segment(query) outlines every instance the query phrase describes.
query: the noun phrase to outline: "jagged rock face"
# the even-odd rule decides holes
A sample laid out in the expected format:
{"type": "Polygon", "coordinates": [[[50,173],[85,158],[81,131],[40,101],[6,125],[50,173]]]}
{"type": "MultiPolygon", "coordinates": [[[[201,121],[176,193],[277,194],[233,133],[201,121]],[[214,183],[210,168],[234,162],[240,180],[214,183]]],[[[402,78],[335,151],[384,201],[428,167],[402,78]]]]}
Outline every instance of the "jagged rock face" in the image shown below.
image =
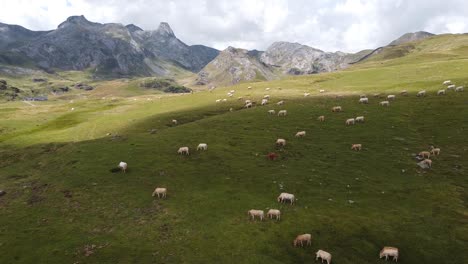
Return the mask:
{"type": "Polygon", "coordinates": [[[275,42],[261,55],[260,60],[265,64],[280,68],[283,73],[296,75],[303,74],[310,74],[322,72],[328,72],[333,71],[347,67],[350,60],[348,54],[340,52],[333,53],[321,51],[321,50],[297,43],[281,42],[275,42]]]}
{"type": "Polygon", "coordinates": [[[258,59],[258,51],[249,51],[242,49],[237,49],[229,46],[227,49],[223,51],[199,73],[197,81],[198,84],[226,84],[226,85],[238,83],[242,81],[263,80],[269,80],[277,78],[270,67],[262,63],[258,59]]]}
{"type": "Polygon", "coordinates": [[[219,54],[218,50],[200,45],[192,46],[188,46],[177,38],[172,30],[167,23],[162,22],[157,30],[144,32],[140,31],[134,33],[135,38],[139,40],[143,48],[149,51],[157,57],[175,62],[182,67],[191,71],[195,72],[199,71],[219,54]]]}
{"type": "MultiPolygon", "coordinates": [[[[41,68],[46,69],[81,70],[93,67],[95,75],[162,75],[169,74],[169,70],[165,68],[167,64],[174,64],[191,71],[197,72],[218,55],[219,51],[199,45],[195,46],[189,46],[176,38],[173,31],[167,23],[162,23],[156,31],[144,31],[140,28],[132,24],[125,26],[113,23],[107,24],[94,23],[89,21],[83,16],[72,16],[58,26],[56,30],[38,33],[24,29],[25,44],[16,49],[7,50],[8,57],[0,58],[0,62],[9,63],[15,58],[25,56],[41,68]]],[[[8,38],[13,40],[7,41],[5,36],[0,37],[0,49],[20,38],[15,36],[8,38]]]]}
{"type": "Polygon", "coordinates": [[[28,42],[35,38],[39,36],[47,33],[47,31],[31,31],[27,29],[20,26],[15,25],[11,25],[0,23],[0,50],[17,47],[18,46],[28,42]]]}
{"type": "Polygon", "coordinates": [[[403,35],[399,38],[393,41],[389,44],[390,46],[403,44],[409,42],[415,41],[427,38],[433,36],[435,36],[436,35],[428,32],[420,31],[419,32],[409,33],[407,33],[403,35]]]}
{"type": "Polygon", "coordinates": [[[58,29],[43,35],[42,35],[27,45],[19,49],[28,57],[33,59],[43,69],[56,68],[67,70],[82,70],[91,67],[96,69],[96,73],[101,74],[116,74],[120,75],[141,74],[149,74],[150,70],[146,66],[143,61],[145,57],[142,51],[137,44],[132,42],[131,36],[127,28],[119,24],[101,24],[89,22],[82,16],[80,17],[70,17],[66,21],[59,25],[58,29]]]}

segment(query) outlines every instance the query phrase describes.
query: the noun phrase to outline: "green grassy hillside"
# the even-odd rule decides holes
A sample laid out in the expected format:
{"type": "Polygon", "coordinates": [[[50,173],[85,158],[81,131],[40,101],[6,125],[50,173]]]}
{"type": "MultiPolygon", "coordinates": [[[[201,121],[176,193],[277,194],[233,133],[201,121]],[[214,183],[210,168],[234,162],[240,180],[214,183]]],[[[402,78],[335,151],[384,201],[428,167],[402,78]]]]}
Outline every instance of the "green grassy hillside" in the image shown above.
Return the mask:
{"type": "Polygon", "coordinates": [[[333,254],[333,263],[386,263],[377,259],[382,246],[394,246],[400,248],[400,263],[464,263],[468,257],[465,249],[468,243],[467,197],[468,138],[468,93],[449,91],[446,96],[436,96],[436,91],[443,88],[441,82],[449,78],[458,85],[468,85],[464,49],[460,46],[441,55],[429,52],[419,56],[368,61],[341,72],[239,85],[186,95],[142,94],[108,82],[83,97],[75,97],[73,101],[56,98],[47,102],[35,102],[33,106],[18,102],[0,103],[0,188],[7,192],[0,200],[0,263],[313,263],[318,248],[333,254]],[[428,149],[430,145],[441,147],[441,155],[433,158],[433,169],[423,171],[417,167],[413,154],[428,149]],[[282,221],[249,221],[247,210],[277,208],[282,211],[282,221]],[[259,101],[266,94],[271,94],[271,104],[244,110],[238,97],[259,101]],[[312,247],[294,248],[291,243],[297,234],[312,233],[312,247]],[[282,205],[275,201],[280,192],[294,193],[298,199],[297,205],[282,205]],[[156,186],[168,187],[168,197],[163,201],[150,196],[156,186]],[[345,127],[345,119],[365,115],[366,123],[345,127]],[[110,172],[121,161],[129,162],[129,170],[126,174],[110,172]],[[288,116],[284,118],[267,115],[269,109],[288,109],[288,116]],[[377,105],[388,94],[398,94],[388,108],[377,105]],[[180,146],[190,146],[192,155],[183,157],[175,154],[180,146]],[[279,153],[279,161],[268,161],[264,155],[272,151],[279,153]],[[364,93],[369,96],[370,104],[360,105],[357,98],[364,93]],[[277,138],[286,138],[286,148],[277,148],[274,143],[277,138]],[[364,144],[362,152],[352,152],[349,147],[354,143],[364,144]],[[198,153],[195,149],[200,142],[208,144],[208,151],[198,153]],[[427,97],[417,98],[414,94],[422,88],[428,91],[427,97]],[[345,112],[332,114],[330,108],[340,104],[345,112]],[[293,136],[299,130],[307,130],[307,136],[299,139],[293,136]],[[228,90],[236,90],[234,98],[226,97],[228,90]],[[409,91],[408,97],[398,95],[403,88],[409,91]],[[316,121],[319,115],[326,115],[325,123],[316,121]],[[285,105],[280,107],[274,103],[285,99],[285,105]],[[178,126],[171,125],[172,118],[180,121],[178,126]],[[214,103],[223,98],[229,99],[224,103],[214,103]],[[310,97],[303,97],[304,92],[312,93],[310,97]]]}

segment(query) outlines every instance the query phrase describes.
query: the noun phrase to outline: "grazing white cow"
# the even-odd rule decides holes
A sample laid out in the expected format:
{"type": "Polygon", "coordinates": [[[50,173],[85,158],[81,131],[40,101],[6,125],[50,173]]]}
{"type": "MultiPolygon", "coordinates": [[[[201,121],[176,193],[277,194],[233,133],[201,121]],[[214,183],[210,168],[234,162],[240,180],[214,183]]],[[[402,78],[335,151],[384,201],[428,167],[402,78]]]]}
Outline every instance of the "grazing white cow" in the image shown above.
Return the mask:
{"type": "Polygon", "coordinates": [[[318,119],[319,121],[323,122],[325,120],[325,116],[321,115],[323,116],[319,116],[318,119]]]}
{"type": "Polygon", "coordinates": [[[271,115],[274,115],[275,114],[275,110],[270,110],[267,112],[271,115]]]}
{"type": "Polygon", "coordinates": [[[249,89],[249,90],[253,88],[250,86],[248,86],[247,89],[249,89]]]}
{"type": "Polygon", "coordinates": [[[399,253],[398,248],[392,247],[384,247],[380,252],[379,257],[381,258],[385,257],[386,262],[388,259],[388,257],[393,257],[393,260],[397,262],[399,255],[399,253]]]}
{"type": "Polygon", "coordinates": [[[324,93],[326,91],[322,89],[318,91],[321,93],[324,93]]]}
{"type": "Polygon", "coordinates": [[[173,118],[172,123],[173,125],[177,125],[178,123],[178,121],[174,119],[173,118]]]}
{"type": "Polygon", "coordinates": [[[440,148],[434,148],[434,146],[431,146],[431,151],[429,152],[433,155],[440,155],[440,148]]]}
{"type": "Polygon", "coordinates": [[[270,217],[268,218],[273,219],[273,215],[278,222],[280,219],[281,214],[280,210],[274,209],[270,209],[267,213],[267,217],[270,217]]]}
{"type": "Polygon", "coordinates": [[[284,139],[277,139],[276,144],[276,145],[281,146],[285,146],[286,144],[286,140],[284,139]]]}
{"type": "Polygon", "coordinates": [[[164,188],[157,187],[152,194],[153,198],[156,194],[158,198],[163,197],[161,198],[166,198],[167,190],[168,189],[164,188]]]}
{"type": "Polygon", "coordinates": [[[307,245],[311,245],[311,238],[312,238],[311,234],[302,234],[297,236],[293,243],[294,247],[296,247],[300,245],[302,247],[304,246],[304,242],[305,242],[307,247],[307,245]]]}
{"type": "Polygon", "coordinates": [[[295,137],[304,137],[306,135],[306,131],[300,131],[296,133],[295,137]]]}
{"type": "Polygon", "coordinates": [[[268,103],[268,99],[262,99],[261,104],[262,105],[266,105],[268,103]]]}
{"type": "Polygon", "coordinates": [[[245,104],[252,103],[252,101],[250,100],[245,100],[245,104]]]}
{"type": "Polygon", "coordinates": [[[428,151],[421,151],[418,155],[422,157],[423,158],[430,158],[431,153],[428,151]]]}
{"type": "Polygon", "coordinates": [[[352,144],[351,150],[353,150],[360,151],[362,148],[362,144],[352,144]]]}
{"type": "Polygon", "coordinates": [[[332,108],[332,112],[341,112],[342,111],[342,107],[340,106],[335,106],[332,108]]]}
{"type": "Polygon", "coordinates": [[[254,105],[250,102],[245,104],[245,108],[250,108],[254,105]]]}
{"type": "Polygon", "coordinates": [[[382,106],[389,106],[389,101],[381,101],[379,104],[382,106]]]}
{"type": "Polygon", "coordinates": [[[180,147],[178,151],[178,154],[187,155],[189,155],[189,148],[187,147],[180,147]]]}
{"type": "Polygon", "coordinates": [[[310,94],[311,93],[304,93],[304,97],[308,97],[310,94]]]}
{"type": "Polygon", "coordinates": [[[453,84],[448,86],[447,87],[448,90],[452,90],[456,88],[457,87],[453,84]]]}
{"type": "Polygon", "coordinates": [[[271,89],[269,88],[264,89],[267,91],[268,91],[271,89]]]}
{"type": "Polygon", "coordinates": [[[322,250],[318,250],[316,253],[316,260],[318,260],[318,258],[321,258],[322,264],[324,260],[328,263],[326,264],[330,264],[331,262],[332,257],[330,253],[327,252],[322,250]]]}
{"type": "Polygon", "coordinates": [[[425,159],[421,162],[425,163],[430,169],[432,166],[432,160],[428,159],[425,159]]]}
{"type": "Polygon", "coordinates": [[[231,97],[234,95],[231,93],[227,93],[228,96],[231,97]]]}
{"type": "Polygon", "coordinates": [[[128,165],[126,162],[121,161],[118,166],[124,173],[126,172],[128,165]]]}
{"type": "Polygon", "coordinates": [[[221,102],[221,99],[217,99],[216,102],[217,103],[221,102]]]}
{"type": "Polygon", "coordinates": [[[358,122],[364,122],[364,116],[359,116],[355,118],[355,121],[358,122]]]}
{"type": "Polygon", "coordinates": [[[266,99],[270,99],[270,95],[266,95],[262,98],[266,99]]]}
{"type": "Polygon", "coordinates": [[[443,85],[447,85],[451,84],[451,81],[449,80],[447,80],[443,82],[443,85]]]}
{"type": "Polygon", "coordinates": [[[464,87],[462,86],[460,86],[456,88],[455,91],[458,92],[463,92],[464,91],[464,87]]]}
{"type": "Polygon", "coordinates": [[[402,90],[400,94],[406,96],[408,94],[407,90],[403,90],[403,92],[402,90]]]}
{"type": "Polygon", "coordinates": [[[445,90],[439,90],[437,93],[437,95],[441,96],[439,95],[445,95],[446,94],[445,90]]]}
{"type": "Polygon", "coordinates": [[[355,123],[355,119],[354,118],[350,118],[346,120],[346,125],[354,125],[355,123]]]}
{"type": "Polygon", "coordinates": [[[235,90],[230,90],[231,95],[232,94],[235,93],[235,90]]]}
{"type": "Polygon", "coordinates": [[[264,211],[262,210],[258,210],[252,209],[248,211],[248,215],[250,216],[251,220],[255,220],[255,217],[258,217],[262,222],[264,218],[264,211]]]}
{"type": "Polygon", "coordinates": [[[419,91],[417,94],[417,97],[424,97],[426,95],[426,91],[425,90],[421,90],[423,91],[419,91]]]}
{"type": "Polygon", "coordinates": [[[395,100],[396,96],[394,95],[388,95],[387,98],[389,100],[395,100]]]}
{"type": "Polygon", "coordinates": [[[282,193],[278,196],[277,201],[282,203],[288,201],[290,201],[291,204],[294,204],[295,200],[295,196],[292,194],[286,193],[282,193]]]}
{"type": "Polygon", "coordinates": [[[200,143],[197,147],[197,151],[200,150],[207,150],[207,144],[205,143],[200,143]]]}
{"type": "Polygon", "coordinates": [[[368,102],[369,102],[367,97],[364,97],[359,99],[359,103],[363,103],[368,104],[368,102]]]}
{"type": "Polygon", "coordinates": [[[287,110],[281,110],[278,112],[278,116],[286,116],[287,114],[287,110]]]}
{"type": "Polygon", "coordinates": [[[283,105],[284,103],[284,101],[282,100],[278,102],[277,101],[277,105],[283,105]]]}

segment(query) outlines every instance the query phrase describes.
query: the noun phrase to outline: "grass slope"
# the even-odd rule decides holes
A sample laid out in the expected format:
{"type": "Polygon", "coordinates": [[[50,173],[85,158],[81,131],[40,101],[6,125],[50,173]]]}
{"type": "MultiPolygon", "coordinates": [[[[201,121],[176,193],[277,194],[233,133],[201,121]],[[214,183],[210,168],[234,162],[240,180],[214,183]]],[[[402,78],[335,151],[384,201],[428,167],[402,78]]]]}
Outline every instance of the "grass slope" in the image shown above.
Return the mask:
{"type": "Polygon", "coordinates": [[[130,98],[122,97],[99,99],[98,95],[72,101],[55,100],[35,103],[34,107],[18,102],[0,104],[0,184],[7,194],[0,198],[0,263],[295,263],[313,263],[315,250],[320,249],[332,252],[334,263],[385,263],[378,260],[378,252],[383,245],[400,247],[402,263],[461,263],[468,258],[465,248],[468,242],[467,200],[466,187],[468,111],[468,94],[451,92],[444,96],[435,96],[443,80],[450,79],[457,84],[466,86],[468,79],[464,71],[468,64],[459,51],[456,59],[445,60],[434,54],[434,60],[418,57],[366,62],[343,72],[300,77],[270,82],[239,85],[223,89],[180,96],[137,95],[130,98]],[[266,92],[272,96],[272,105],[245,110],[235,97],[224,103],[213,103],[233,88],[237,95],[259,101],[266,92]],[[399,96],[387,109],[378,105],[380,98],[370,97],[370,105],[358,105],[359,93],[396,93],[403,89],[411,91],[408,97],[399,96]],[[442,148],[441,155],[433,159],[433,167],[429,172],[418,169],[412,154],[428,148],[431,143],[442,148]],[[247,210],[252,209],[279,208],[283,213],[281,221],[248,221],[247,210]],[[292,240],[299,233],[312,233],[312,248],[292,248],[292,240]],[[298,200],[295,206],[277,204],[276,196],[284,191],[296,194],[298,200]],[[151,194],[155,186],[165,186],[170,191],[166,200],[152,199],[151,194]],[[366,116],[366,123],[348,127],[344,125],[345,119],[359,115],[366,116]],[[129,173],[112,173],[108,171],[122,160],[129,163],[129,173]],[[287,118],[267,115],[269,109],[288,109],[287,118]],[[179,146],[190,146],[193,154],[188,157],[176,156],[179,146]],[[276,162],[267,161],[264,154],[276,150],[281,158],[276,162]],[[276,149],[273,142],[280,137],[289,141],[285,149],[276,149]],[[208,143],[208,151],[197,153],[194,149],[199,142],[208,143]],[[363,143],[364,149],[360,152],[350,151],[351,143],[363,143]],[[428,91],[428,97],[418,99],[414,93],[422,88],[428,91]],[[344,113],[330,113],[330,107],[341,104],[344,113]],[[296,139],[293,135],[300,130],[307,130],[306,138],[296,139]],[[282,108],[273,104],[282,99],[287,101],[282,108]],[[324,114],[327,121],[320,123],[315,119],[324,114]],[[93,246],[93,254],[86,256],[86,249],[93,246]],[[312,92],[312,97],[302,98],[303,92],[312,92]],[[171,119],[179,120],[179,126],[171,126],[171,119]],[[326,94],[319,94],[318,89],[326,89],[326,94]],[[158,129],[156,134],[147,133],[151,129],[158,129]],[[335,94],[345,95],[337,100],[335,94]]]}

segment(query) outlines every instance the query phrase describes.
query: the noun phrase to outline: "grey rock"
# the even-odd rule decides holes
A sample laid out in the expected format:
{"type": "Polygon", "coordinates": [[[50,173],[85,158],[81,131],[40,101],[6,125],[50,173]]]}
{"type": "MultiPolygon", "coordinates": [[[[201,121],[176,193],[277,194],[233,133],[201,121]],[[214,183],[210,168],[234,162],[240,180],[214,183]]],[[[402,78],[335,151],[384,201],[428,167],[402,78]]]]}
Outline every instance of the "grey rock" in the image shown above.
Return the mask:
{"type": "Polygon", "coordinates": [[[4,196],[6,193],[4,190],[0,190],[0,196],[4,196]]]}
{"type": "Polygon", "coordinates": [[[278,78],[271,67],[261,62],[259,59],[261,52],[257,51],[249,51],[244,49],[240,49],[232,47],[229,47],[224,50],[213,60],[200,71],[196,83],[201,84],[232,85],[243,81],[262,80],[272,80],[278,78]]]}
{"type": "Polygon", "coordinates": [[[32,81],[35,82],[47,82],[47,79],[43,78],[32,78],[32,81]]]}
{"type": "Polygon", "coordinates": [[[56,68],[63,70],[82,70],[91,68],[96,76],[108,76],[121,77],[137,75],[166,75],[171,74],[171,70],[174,66],[197,72],[220,53],[215,49],[199,45],[189,46],[177,39],[173,31],[167,23],[161,23],[158,29],[153,31],[145,31],[133,24],[125,26],[115,23],[101,24],[88,21],[84,16],[72,16],[59,25],[57,29],[49,31],[31,31],[18,26],[0,24],[0,51],[4,52],[0,58],[0,63],[19,66],[31,62],[40,68],[49,71],[56,68]]]}
{"type": "Polygon", "coordinates": [[[323,72],[330,72],[348,67],[354,59],[350,54],[339,52],[327,52],[297,43],[283,42],[275,42],[263,53],[261,54],[260,59],[262,63],[281,69],[282,73],[293,75],[313,74],[323,72]]]}

